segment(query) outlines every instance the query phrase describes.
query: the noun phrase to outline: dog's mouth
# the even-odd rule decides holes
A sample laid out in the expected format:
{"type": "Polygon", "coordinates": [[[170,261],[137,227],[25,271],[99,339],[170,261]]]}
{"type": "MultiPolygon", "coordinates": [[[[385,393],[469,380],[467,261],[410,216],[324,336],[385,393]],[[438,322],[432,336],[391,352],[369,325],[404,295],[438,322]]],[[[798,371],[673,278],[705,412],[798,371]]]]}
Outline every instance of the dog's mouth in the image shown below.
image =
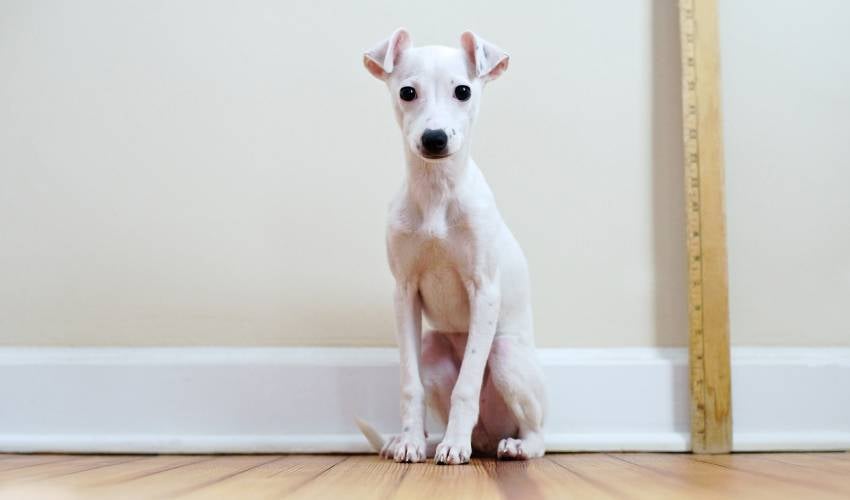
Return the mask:
{"type": "Polygon", "coordinates": [[[454,154],[452,153],[445,153],[436,155],[424,153],[421,153],[422,157],[429,160],[438,160],[447,158],[452,156],[454,154]]]}

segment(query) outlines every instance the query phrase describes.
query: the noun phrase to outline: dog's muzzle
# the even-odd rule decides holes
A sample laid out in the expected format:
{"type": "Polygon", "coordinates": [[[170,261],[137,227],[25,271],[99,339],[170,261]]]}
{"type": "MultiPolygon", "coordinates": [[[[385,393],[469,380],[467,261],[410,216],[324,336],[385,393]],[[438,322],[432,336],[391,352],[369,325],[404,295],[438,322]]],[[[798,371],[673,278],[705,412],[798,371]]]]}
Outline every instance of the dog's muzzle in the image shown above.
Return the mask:
{"type": "Polygon", "coordinates": [[[444,130],[440,129],[436,130],[426,129],[422,135],[421,140],[422,148],[424,153],[430,156],[437,157],[445,155],[445,151],[448,143],[448,137],[444,130]]]}

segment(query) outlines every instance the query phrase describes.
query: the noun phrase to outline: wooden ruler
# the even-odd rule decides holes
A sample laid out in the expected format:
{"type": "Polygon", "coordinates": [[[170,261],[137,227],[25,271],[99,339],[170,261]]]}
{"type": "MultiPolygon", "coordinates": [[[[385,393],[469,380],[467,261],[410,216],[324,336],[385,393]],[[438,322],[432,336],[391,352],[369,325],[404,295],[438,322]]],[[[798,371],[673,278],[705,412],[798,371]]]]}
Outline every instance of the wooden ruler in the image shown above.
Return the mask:
{"type": "Polygon", "coordinates": [[[721,133],[719,79],[719,54],[716,0],[679,0],[682,70],[683,123],[684,128],[689,298],[689,326],[692,448],[695,453],[728,453],[731,449],[732,438],[727,269],[724,194],[723,155],[721,133]]]}

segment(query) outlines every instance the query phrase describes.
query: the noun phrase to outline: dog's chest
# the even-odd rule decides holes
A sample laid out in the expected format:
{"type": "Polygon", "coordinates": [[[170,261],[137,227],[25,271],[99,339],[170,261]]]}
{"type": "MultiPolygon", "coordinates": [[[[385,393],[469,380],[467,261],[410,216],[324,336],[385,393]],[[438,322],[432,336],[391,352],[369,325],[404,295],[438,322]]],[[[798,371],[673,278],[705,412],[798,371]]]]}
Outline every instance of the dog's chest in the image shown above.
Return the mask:
{"type": "Polygon", "coordinates": [[[461,217],[448,206],[447,209],[418,213],[413,217],[404,217],[406,224],[398,228],[391,240],[393,247],[391,251],[402,268],[402,274],[415,276],[419,289],[423,310],[431,325],[436,329],[447,332],[459,332],[468,330],[469,314],[468,295],[463,276],[469,276],[471,266],[474,259],[469,256],[471,233],[461,217]]]}
{"type": "Polygon", "coordinates": [[[466,220],[456,206],[449,204],[440,204],[421,211],[408,205],[393,217],[394,223],[390,224],[391,250],[403,268],[403,275],[419,275],[432,271],[442,273],[450,269],[455,273],[466,274],[466,268],[470,263],[469,252],[473,235],[466,220]]]}
{"type": "Polygon", "coordinates": [[[463,277],[467,273],[463,262],[458,257],[458,250],[451,246],[451,240],[432,239],[421,248],[418,261],[418,281],[423,310],[431,325],[436,329],[446,332],[463,332],[468,330],[469,318],[469,302],[467,289],[463,277]]]}
{"type": "Polygon", "coordinates": [[[420,226],[416,230],[418,237],[427,243],[444,244],[448,244],[449,230],[449,222],[447,214],[447,207],[443,206],[423,214],[420,226]]]}

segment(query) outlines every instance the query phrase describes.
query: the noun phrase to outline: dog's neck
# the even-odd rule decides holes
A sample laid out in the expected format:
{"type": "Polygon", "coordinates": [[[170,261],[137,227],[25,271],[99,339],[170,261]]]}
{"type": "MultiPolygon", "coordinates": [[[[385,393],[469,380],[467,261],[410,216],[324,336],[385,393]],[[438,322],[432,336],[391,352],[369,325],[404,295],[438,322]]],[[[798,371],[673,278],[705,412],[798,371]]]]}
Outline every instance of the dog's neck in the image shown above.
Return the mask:
{"type": "Polygon", "coordinates": [[[472,170],[476,168],[471,160],[469,148],[466,146],[448,158],[437,160],[427,160],[423,159],[406,147],[405,152],[407,164],[407,195],[417,206],[421,213],[431,212],[438,206],[445,206],[448,199],[455,197],[461,186],[470,181],[472,170]]]}

